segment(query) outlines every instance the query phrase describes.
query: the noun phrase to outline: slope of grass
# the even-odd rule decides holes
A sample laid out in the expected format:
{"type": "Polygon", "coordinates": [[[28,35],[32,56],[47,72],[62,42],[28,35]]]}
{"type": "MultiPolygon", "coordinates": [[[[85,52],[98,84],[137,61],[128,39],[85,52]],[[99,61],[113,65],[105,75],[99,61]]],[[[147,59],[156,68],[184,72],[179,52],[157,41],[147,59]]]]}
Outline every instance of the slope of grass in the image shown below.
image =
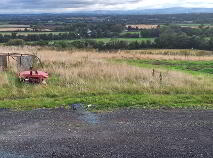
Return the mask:
{"type": "Polygon", "coordinates": [[[213,101],[213,94],[194,95],[186,94],[169,95],[147,94],[129,94],[125,93],[103,94],[93,94],[87,93],[89,94],[81,94],[76,95],[76,94],[71,95],[59,96],[50,94],[50,96],[46,96],[19,98],[8,99],[0,100],[0,108],[9,108],[23,110],[28,110],[38,108],[46,108],[67,107],[73,104],[78,103],[82,103],[85,105],[91,104],[93,107],[89,110],[101,111],[106,110],[110,110],[118,108],[136,107],[143,108],[153,108],[157,109],[162,108],[183,108],[206,109],[212,109],[213,101]]]}
{"type": "MultiPolygon", "coordinates": [[[[70,104],[77,103],[82,103],[86,105],[91,104],[93,105],[91,110],[108,110],[118,108],[131,107],[154,108],[204,108],[213,109],[213,79],[204,75],[197,76],[175,71],[156,71],[156,75],[152,75],[152,63],[145,63],[150,60],[135,60],[131,59],[132,56],[128,53],[121,52],[107,53],[103,53],[92,51],[89,52],[76,50],[68,51],[63,51],[45,50],[34,48],[1,47],[3,52],[24,52],[31,49],[33,51],[41,58],[44,63],[44,68],[41,70],[48,72],[50,76],[46,85],[35,85],[20,83],[17,78],[16,70],[12,67],[10,71],[0,73],[0,108],[24,109],[41,108],[52,108],[61,106],[66,107],[70,104]],[[127,63],[120,63],[121,61],[114,63],[108,62],[108,60],[113,60],[124,57],[128,59],[119,59],[127,63]],[[145,68],[144,65],[148,65],[150,66],[145,68]],[[161,80],[160,76],[161,74],[163,78],[161,80]]],[[[180,61],[170,61],[174,64],[179,64],[177,70],[182,69],[180,61]]],[[[209,68],[207,63],[204,67],[209,68]]],[[[165,64],[166,67],[171,65],[165,64]]],[[[159,65],[154,66],[159,67],[159,65]]],[[[188,71],[188,69],[183,70],[188,71]]],[[[206,74],[206,72],[201,73],[206,74]]]]}

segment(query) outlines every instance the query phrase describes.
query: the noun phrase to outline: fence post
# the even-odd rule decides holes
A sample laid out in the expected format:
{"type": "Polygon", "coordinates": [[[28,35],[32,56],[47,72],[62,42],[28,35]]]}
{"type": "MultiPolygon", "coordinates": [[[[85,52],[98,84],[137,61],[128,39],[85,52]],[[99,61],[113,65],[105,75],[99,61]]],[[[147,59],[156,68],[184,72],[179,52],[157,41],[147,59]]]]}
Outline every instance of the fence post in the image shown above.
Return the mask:
{"type": "Polygon", "coordinates": [[[161,84],[163,79],[162,77],[162,73],[160,71],[160,77],[159,75],[160,81],[161,84]]]}
{"type": "Polygon", "coordinates": [[[152,75],[154,78],[155,74],[155,69],[153,69],[152,71],[152,75]]]}

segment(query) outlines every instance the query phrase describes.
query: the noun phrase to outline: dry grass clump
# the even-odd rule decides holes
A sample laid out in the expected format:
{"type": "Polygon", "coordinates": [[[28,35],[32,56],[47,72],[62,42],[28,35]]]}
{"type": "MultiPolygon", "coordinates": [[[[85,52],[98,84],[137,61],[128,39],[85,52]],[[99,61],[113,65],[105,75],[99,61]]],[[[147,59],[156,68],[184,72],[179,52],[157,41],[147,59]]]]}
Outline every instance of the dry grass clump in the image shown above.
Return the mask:
{"type": "Polygon", "coordinates": [[[213,56],[191,56],[175,55],[169,55],[153,54],[142,54],[134,53],[130,53],[128,54],[123,55],[120,57],[118,57],[118,59],[122,57],[122,58],[127,59],[134,59],[141,60],[146,59],[150,60],[148,59],[157,60],[175,60],[192,61],[209,61],[213,60],[213,56]]]}
{"type": "MultiPolygon", "coordinates": [[[[146,49],[148,50],[144,49],[146,50],[134,50],[135,53],[148,54],[154,54],[169,55],[175,55],[190,56],[208,56],[213,55],[213,52],[211,51],[200,50],[192,49],[146,49]]],[[[130,53],[134,51],[130,50],[127,50],[124,52],[128,52],[130,53]]]]}
{"type": "Polygon", "coordinates": [[[135,50],[131,51],[127,51],[121,50],[123,51],[106,52],[88,51],[81,51],[77,50],[67,51],[60,51],[46,50],[42,50],[38,52],[39,55],[43,60],[60,61],[66,62],[73,61],[82,57],[85,58],[89,57],[95,59],[142,59],[140,60],[146,59],[150,59],[157,60],[155,59],[162,60],[176,60],[195,61],[208,61],[213,60],[213,52],[207,51],[186,50],[141,50],[139,51],[135,50]],[[189,53],[186,55],[184,55],[184,51],[186,51],[189,53]],[[203,54],[202,56],[197,54],[203,54]],[[208,54],[210,55],[204,55],[206,54],[204,53],[208,54]],[[209,54],[212,53],[212,55],[209,54]],[[72,56],[69,55],[72,54],[72,56]]]}
{"type": "Polygon", "coordinates": [[[114,59],[115,58],[122,59],[120,58],[131,59],[152,59],[157,60],[155,59],[162,60],[176,60],[195,61],[208,61],[213,60],[213,52],[211,51],[192,50],[185,50],[167,49],[159,49],[157,50],[132,50],[134,51],[127,50],[119,51],[115,54],[113,54],[114,59]]]}
{"type": "Polygon", "coordinates": [[[13,46],[0,46],[0,48],[1,52],[0,53],[17,53],[28,54],[28,53],[31,54],[36,54],[39,49],[40,49],[39,47],[25,46],[21,47],[13,46]]]}
{"type": "Polygon", "coordinates": [[[0,86],[8,85],[9,83],[8,77],[6,73],[0,73],[0,86]]]}

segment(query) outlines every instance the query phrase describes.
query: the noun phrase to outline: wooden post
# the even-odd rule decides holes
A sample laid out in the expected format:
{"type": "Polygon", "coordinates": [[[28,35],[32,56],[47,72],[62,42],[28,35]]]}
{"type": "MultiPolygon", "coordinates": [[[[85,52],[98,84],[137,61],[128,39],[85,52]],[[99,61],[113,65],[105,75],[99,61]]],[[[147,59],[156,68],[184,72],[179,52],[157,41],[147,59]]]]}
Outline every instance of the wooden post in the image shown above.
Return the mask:
{"type": "Polygon", "coordinates": [[[1,70],[6,70],[7,68],[7,55],[0,55],[0,66],[1,70]]]}
{"type": "Polygon", "coordinates": [[[10,64],[10,54],[8,52],[8,63],[7,68],[10,64]]]}
{"type": "Polygon", "coordinates": [[[153,78],[155,75],[155,69],[153,69],[152,74],[153,78]]]}
{"type": "Polygon", "coordinates": [[[21,53],[20,60],[20,68],[22,65],[22,55],[21,53]]]}
{"type": "Polygon", "coordinates": [[[161,84],[163,79],[162,77],[162,73],[160,71],[160,77],[159,75],[160,81],[161,84]]]}

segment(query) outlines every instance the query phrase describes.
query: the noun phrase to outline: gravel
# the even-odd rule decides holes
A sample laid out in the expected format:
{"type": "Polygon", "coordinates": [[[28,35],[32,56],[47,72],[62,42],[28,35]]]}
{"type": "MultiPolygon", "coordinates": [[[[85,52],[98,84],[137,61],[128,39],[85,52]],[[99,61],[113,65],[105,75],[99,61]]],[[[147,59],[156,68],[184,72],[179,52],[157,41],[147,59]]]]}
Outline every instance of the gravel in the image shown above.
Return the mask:
{"type": "Polygon", "coordinates": [[[41,109],[29,111],[12,111],[5,109],[0,109],[0,158],[47,158],[51,157],[56,158],[87,157],[91,158],[108,157],[117,158],[122,157],[160,157],[164,158],[169,157],[181,157],[213,158],[213,110],[182,110],[178,109],[172,110],[155,110],[133,109],[125,109],[112,112],[97,113],[93,113],[76,108],[66,109],[62,108],[56,109],[41,109]]]}

